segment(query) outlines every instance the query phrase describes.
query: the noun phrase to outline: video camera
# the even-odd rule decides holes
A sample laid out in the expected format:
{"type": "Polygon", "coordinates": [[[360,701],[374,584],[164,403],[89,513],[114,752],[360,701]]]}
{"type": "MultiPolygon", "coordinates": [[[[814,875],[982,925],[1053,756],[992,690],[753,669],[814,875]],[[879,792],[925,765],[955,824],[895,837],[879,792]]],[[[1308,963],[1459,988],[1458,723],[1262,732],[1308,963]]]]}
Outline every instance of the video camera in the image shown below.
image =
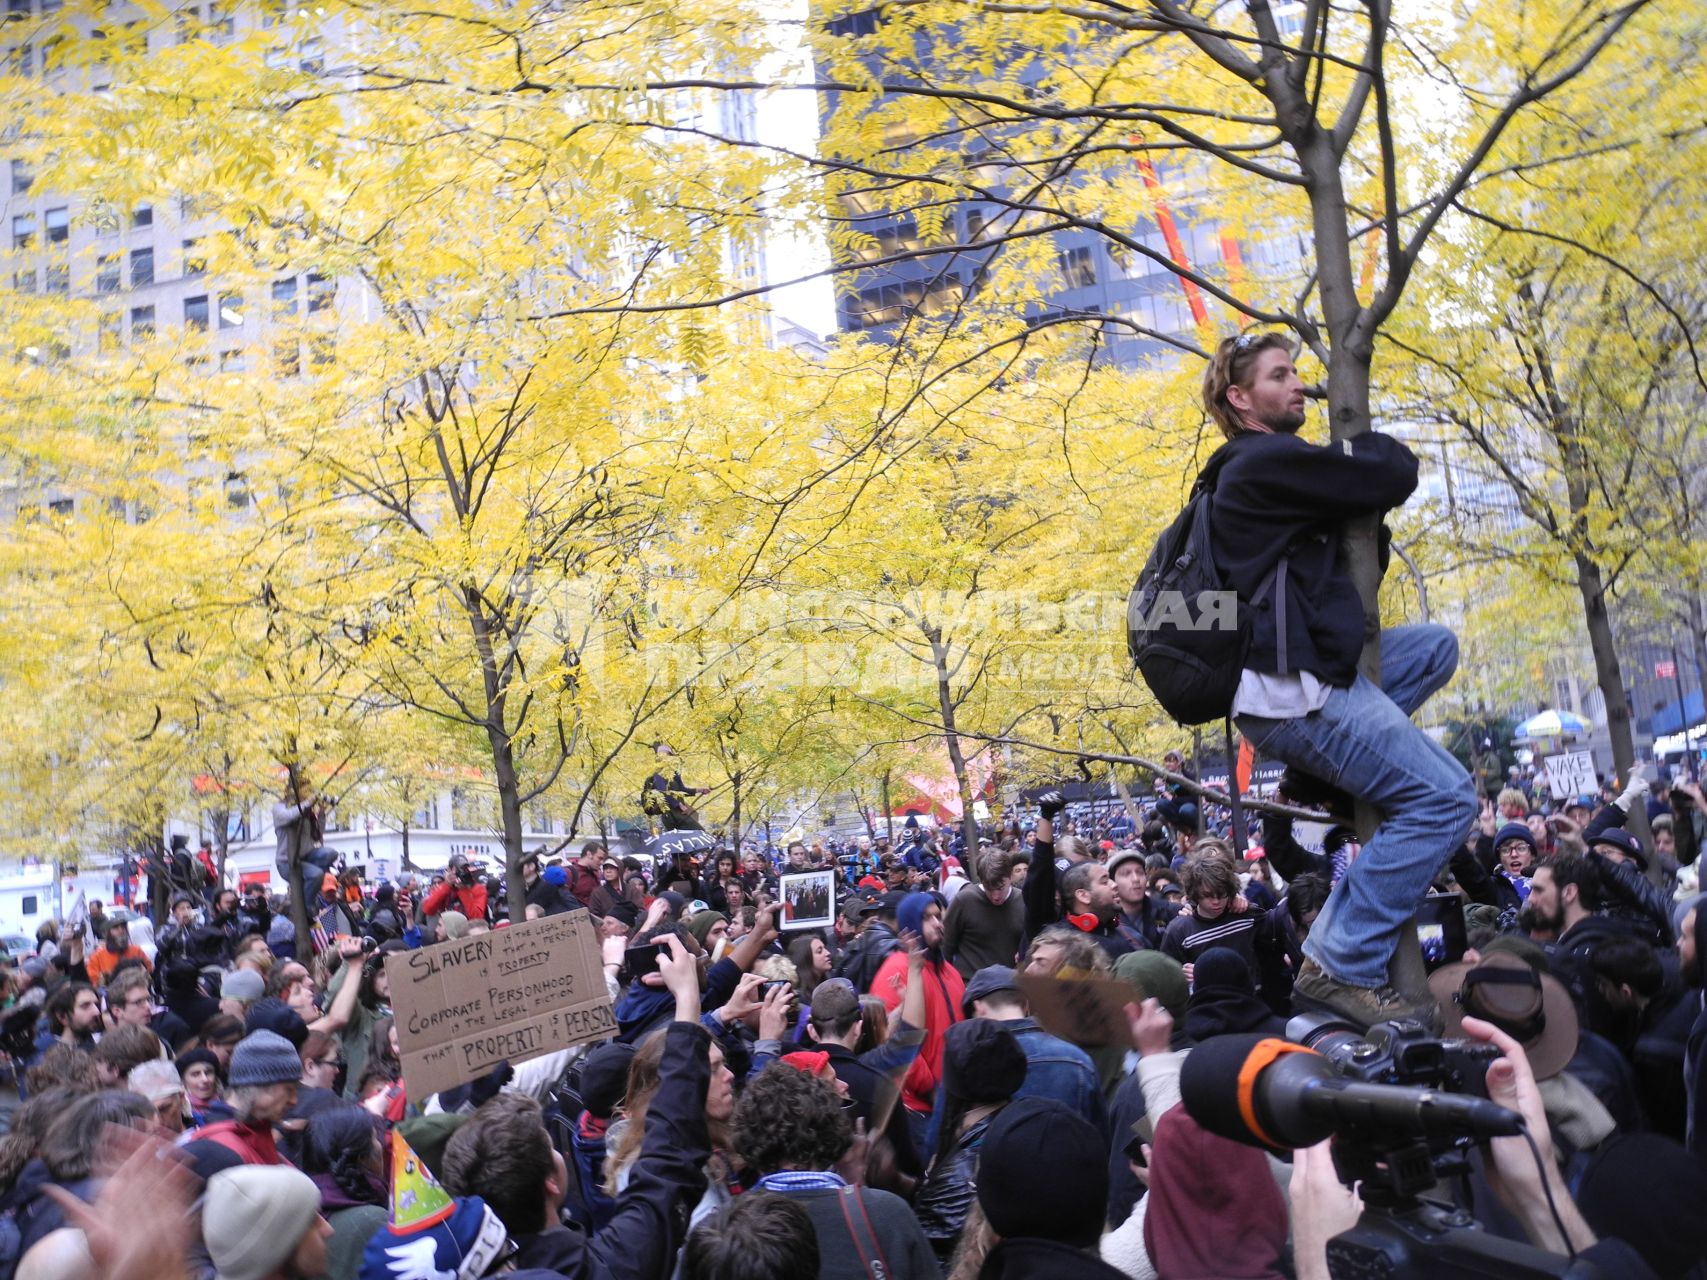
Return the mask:
{"type": "Polygon", "coordinates": [[[1291,1019],[1285,1040],[1259,1035],[1216,1036],[1190,1051],[1179,1079],[1183,1105],[1201,1129],[1279,1154],[1331,1138],[1335,1170],[1343,1184],[1357,1187],[1365,1207],[1356,1226],[1328,1241],[1328,1273],[1337,1280],[1382,1276],[1395,1280],[1454,1280],[1493,1276],[1516,1280],[1595,1274],[1562,1257],[1486,1233],[1463,1206],[1424,1195],[1472,1172],[1471,1152],[1482,1140],[1525,1134],[1523,1118],[1486,1098],[1486,1067],[1501,1055],[1491,1045],[1436,1037],[1420,1022],[1405,1018],[1377,1024],[1366,1033],[1332,1017],[1308,1014],[1291,1019]]]}
{"type": "Polygon", "coordinates": [[[461,888],[472,888],[480,881],[483,869],[473,863],[464,863],[453,869],[451,878],[454,885],[461,888]]]}

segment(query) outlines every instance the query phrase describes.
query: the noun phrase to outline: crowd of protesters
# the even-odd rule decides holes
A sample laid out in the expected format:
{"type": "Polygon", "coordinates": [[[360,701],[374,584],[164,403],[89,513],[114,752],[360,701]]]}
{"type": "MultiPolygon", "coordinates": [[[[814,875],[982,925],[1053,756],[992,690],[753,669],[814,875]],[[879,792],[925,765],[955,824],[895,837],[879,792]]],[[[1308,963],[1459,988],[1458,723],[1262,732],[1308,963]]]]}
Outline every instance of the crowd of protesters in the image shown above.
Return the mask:
{"type": "MultiPolygon", "coordinates": [[[[583,911],[599,937],[618,1033],[607,1042],[532,1058],[430,1098],[409,1095],[389,1000],[388,954],[509,925],[503,882],[458,859],[440,875],[371,886],[329,864],[315,893],[313,937],[297,938],[284,903],[258,888],[181,891],[142,943],[94,906],[87,927],[44,929],[37,954],[5,973],[4,1034],[22,1100],[0,1145],[0,1277],[429,1280],[496,1275],[754,1280],[808,1277],[1325,1277],[1327,1239],[1355,1223],[1361,1202],[1337,1180],[1325,1145],[1282,1158],[1206,1133],[1178,1103],[1186,1056],[1217,1036],[1285,1032],[1303,940],[1360,845],[1345,825],[1305,842],[1289,817],[1253,821],[1248,839],[1224,839],[1227,819],[1175,784],[1137,804],[1069,810],[1057,792],[975,840],[906,819],[893,837],[718,850],[657,864],[595,841],[564,860],[532,858],[525,867],[527,917],[583,911]],[[1045,1027],[1035,992],[1093,976],[1130,987],[1122,1043],[1074,1043],[1045,1027]],[[779,877],[825,868],[837,874],[833,925],[822,930],[779,931],[779,877]],[[418,1223],[407,1213],[420,1164],[449,1197],[444,1212],[418,1223]],[[657,965],[630,973],[630,948],[658,943],[657,965]]],[[[1477,831],[1436,878],[1463,916],[1470,950],[1430,980],[1446,1031],[1498,1047],[1485,1090],[1527,1118],[1543,1157],[1494,1141],[1457,1194],[1488,1231],[1627,1277],[1707,1275],[1707,1022],[1702,996],[1707,900],[1691,892],[1707,809],[1695,784],[1630,785],[1555,807],[1521,776],[1487,801],[1477,831]],[[1626,826],[1635,805],[1645,803],[1652,849],[1626,826]]]]}

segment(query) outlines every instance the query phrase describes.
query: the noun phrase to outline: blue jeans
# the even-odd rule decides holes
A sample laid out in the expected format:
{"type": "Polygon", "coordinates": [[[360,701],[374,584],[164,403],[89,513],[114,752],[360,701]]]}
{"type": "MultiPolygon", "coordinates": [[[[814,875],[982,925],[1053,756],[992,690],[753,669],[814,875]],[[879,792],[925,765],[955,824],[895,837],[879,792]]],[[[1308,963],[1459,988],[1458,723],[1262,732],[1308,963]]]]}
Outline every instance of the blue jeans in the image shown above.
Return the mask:
{"type": "Polygon", "coordinates": [[[1479,813],[1474,782],[1451,754],[1411,722],[1408,716],[1453,675],[1459,653],[1454,635],[1442,626],[1418,625],[1385,630],[1381,640],[1382,689],[1359,676],[1350,688],[1333,690],[1322,709],[1292,721],[1240,716],[1238,726],[1257,751],[1334,784],[1377,807],[1383,815],[1378,829],[1331,893],[1303,945],[1303,952],[1336,980],[1367,989],[1384,985],[1400,933],[1438,870],[1466,839],[1479,813]]]}

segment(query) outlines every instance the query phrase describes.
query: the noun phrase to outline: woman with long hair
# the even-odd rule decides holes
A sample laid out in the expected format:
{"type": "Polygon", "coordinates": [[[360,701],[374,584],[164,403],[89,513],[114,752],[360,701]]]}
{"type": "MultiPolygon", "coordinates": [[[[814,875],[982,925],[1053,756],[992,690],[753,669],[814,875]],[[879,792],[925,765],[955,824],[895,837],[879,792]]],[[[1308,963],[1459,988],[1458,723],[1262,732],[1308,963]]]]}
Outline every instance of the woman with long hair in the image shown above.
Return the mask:
{"type": "Polygon", "coordinates": [[[797,973],[796,984],[802,1005],[809,1006],[815,989],[831,973],[832,957],[822,937],[816,933],[807,933],[792,939],[786,950],[787,958],[793,962],[797,973]]]}
{"type": "Polygon", "coordinates": [[[950,1026],[944,1040],[942,1105],[934,1157],[917,1194],[913,1207],[928,1240],[942,1263],[952,1260],[975,1199],[979,1150],[990,1123],[1025,1081],[1027,1061],[1013,1033],[985,1019],[975,1019],[950,1026]]]}
{"type": "MultiPolygon", "coordinates": [[[[660,1085],[659,1068],[667,1037],[661,1032],[649,1036],[638,1048],[629,1067],[628,1086],[618,1123],[613,1124],[607,1135],[605,1192],[615,1200],[626,1187],[641,1151],[647,1111],[660,1085]]],[[[716,1041],[710,1045],[710,1078],[705,1107],[705,1116],[712,1154],[706,1165],[706,1189],[691,1213],[689,1229],[731,1201],[737,1179],[728,1155],[731,1142],[731,1123],[735,1104],[733,1076],[716,1041]]]]}
{"type": "Polygon", "coordinates": [[[365,1109],[353,1104],[337,1104],[310,1117],[303,1147],[302,1169],[314,1182],[321,1195],[321,1212],[333,1229],[327,1247],[329,1280],[357,1280],[368,1240],[388,1222],[388,1192],[384,1172],[383,1149],[374,1117],[365,1109]]]}

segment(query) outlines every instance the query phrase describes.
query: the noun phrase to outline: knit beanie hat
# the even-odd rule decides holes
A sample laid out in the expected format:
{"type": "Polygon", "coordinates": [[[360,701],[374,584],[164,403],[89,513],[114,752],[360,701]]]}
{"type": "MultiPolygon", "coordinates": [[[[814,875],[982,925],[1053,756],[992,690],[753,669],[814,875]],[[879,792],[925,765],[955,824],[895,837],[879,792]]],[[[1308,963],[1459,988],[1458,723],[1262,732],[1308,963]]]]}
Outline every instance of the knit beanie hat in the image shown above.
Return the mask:
{"type": "Polygon", "coordinates": [[[425,1226],[401,1232],[390,1226],[381,1227],[369,1240],[362,1258],[359,1280],[442,1280],[449,1276],[461,1280],[480,1280],[509,1247],[509,1232],[500,1218],[477,1196],[459,1198],[449,1216],[425,1226]]]}
{"type": "Polygon", "coordinates": [[[1183,1017],[1189,993],[1183,969],[1179,962],[1159,951],[1145,950],[1126,954],[1116,960],[1113,967],[1115,977],[1127,982],[1138,991],[1140,999],[1155,997],[1177,1022],[1183,1017]]]}
{"type": "Polygon", "coordinates": [[[246,1031],[251,1033],[262,1029],[274,1032],[286,1039],[299,1053],[309,1034],[307,1025],[300,1015],[279,997],[264,997],[253,1004],[248,1011],[245,1022],[246,1031]]]}
{"type": "Polygon", "coordinates": [[[289,1041],[277,1033],[262,1029],[248,1034],[236,1046],[230,1064],[229,1082],[233,1087],[258,1086],[299,1082],[304,1071],[298,1052],[289,1041]]]}
{"type": "Polygon", "coordinates": [[[219,1280],[257,1280],[276,1271],[292,1255],[320,1212],[320,1193],[309,1177],[288,1165],[242,1165],[213,1175],[207,1183],[202,1210],[202,1234],[219,1280]]]}
{"type": "Polygon", "coordinates": [[[556,865],[546,867],[541,874],[541,878],[547,883],[559,888],[566,887],[568,882],[567,872],[565,868],[556,865]]]}
{"type": "Polygon", "coordinates": [[[1508,840],[1519,839],[1528,846],[1532,856],[1537,853],[1534,834],[1526,823],[1518,822],[1508,822],[1499,829],[1494,838],[1493,846],[1496,851],[1508,840]]]}
{"type": "Polygon", "coordinates": [[[972,1106],[1008,1101],[1025,1082],[1028,1061],[1012,1031],[987,1019],[975,1018],[950,1025],[945,1037],[943,1055],[943,1087],[947,1095],[972,1106]]]}
{"type": "Polygon", "coordinates": [[[934,895],[926,892],[913,892],[905,895],[896,906],[895,912],[898,928],[922,936],[924,913],[934,900],[934,895]]]}
{"type": "Polygon", "coordinates": [[[464,938],[468,933],[468,917],[460,911],[449,910],[440,913],[438,920],[439,930],[445,940],[454,940],[464,938]]]}
{"type": "Polygon", "coordinates": [[[608,1119],[626,1097],[629,1069],[635,1055],[633,1046],[616,1041],[592,1049],[583,1060],[580,1075],[580,1095],[587,1113],[598,1119],[608,1119]]]}
{"type": "Polygon", "coordinates": [[[1014,1100],[992,1120],[981,1148],[976,1193],[991,1228],[1004,1239],[1041,1238],[1084,1249],[1096,1244],[1102,1232],[1108,1189],[1108,1160],[1105,1142],[1098,1130],[1071,1108],[1053,1099],[1026,1097],[1014,1100]]]}
{"type": "Polygon", "coordinates": [[[707,947],[707,937],[714,926],[719,922],[727,923],[727,917],[718,911],[706,910],[692,915],[687,922],[687,929],[702,949],[707,947]]]}
{"type": "Polygon", "coordinates": [[[221,998],[249,1002],[259,1000],[264,994],[265,986],[261,975],[249,969],[239,969],[225,974],[222,979],[220,990],[221,998]]]}
{"type": "Polygon", "coordinates": [[[212,1050],[204,1048],[194,1048],[180,1055],[174,1062],[181,1076],[195,1065],[207,1065],[213,1067],[217,1074],[220,1070],[220,1060],[212,1050]]]}

